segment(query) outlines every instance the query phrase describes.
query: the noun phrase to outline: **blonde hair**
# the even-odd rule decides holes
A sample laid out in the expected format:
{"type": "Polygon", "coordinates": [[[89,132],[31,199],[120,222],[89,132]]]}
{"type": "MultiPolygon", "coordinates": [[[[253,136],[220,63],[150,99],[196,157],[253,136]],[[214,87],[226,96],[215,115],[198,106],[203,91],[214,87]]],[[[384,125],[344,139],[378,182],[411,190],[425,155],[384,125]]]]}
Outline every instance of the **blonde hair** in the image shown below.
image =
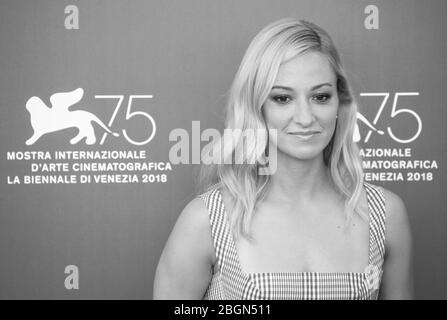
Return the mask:
{"type": "MultiPolygon", "coordinates": [[[[225,128],[242,130],[251,129],[268,131],[262,113],[262,107],[270,92],[281,64],[285,58],[308,52],[318,52],[327,57],[337,77],[337,88],[339,99],[338,118],[334,134],[323,152],[324,163],[328,167],[335,186],[345,199],[346,221],[347,225],[355,211],[367,219],[366,213],[361,212],[357,207],[363,187],[363,172],[358,148],[352,138],[356,122],[357,106],[341,63],[339,55],[330,37],[323,29],[312,23],[302,20],[285,18],[268,25],[257,34],[250,44],[244,56],[231,86],[226,107],[225,128]]],[[[250,224],[256,204],[267,192],[271,176],[258,174],[259,165],[266,163],[266,154],[269,142],[265,139],[257,139],[255,143],[261,146],[245,157],[248,163],[238,164],[226,164],[222,161],[214,164],[202,165],[199,176],[199,183],[202,193],[217,187],[224,189],[230,197],[229,210],[232,231],[235,237],[242,236],[250,238],[250,224]],[[250,163],[248,158],[256,160],[250,163]]],[[[236,151],[244,142],[242,136],[236,135],[230,151],[223,154],[223,158],[234,157],[236,151]]],[[[222,150],[222,139],[215,143],[214,150],[222,150]]]]}

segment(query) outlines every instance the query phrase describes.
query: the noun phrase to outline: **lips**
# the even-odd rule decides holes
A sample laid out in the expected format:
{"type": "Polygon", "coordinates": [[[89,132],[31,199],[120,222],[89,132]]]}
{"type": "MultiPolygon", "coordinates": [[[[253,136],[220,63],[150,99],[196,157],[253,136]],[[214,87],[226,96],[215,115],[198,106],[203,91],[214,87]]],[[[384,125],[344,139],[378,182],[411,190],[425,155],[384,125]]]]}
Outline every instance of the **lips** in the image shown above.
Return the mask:
{"type": "Polygon", "coordinates": [[[303,136],[310,136],[314,134],[321,133],[318,131],[299,131],[295,132],[289,132],[288,134],[303,136]]]}
{"type": "Polygon", "coordinates": [[[289,135],[294,138],[291,139],[297,139],[302,142],[313,141],[314,137],[321,133],[320,131],[297,131],[295,132],[289,132],[288,135],[289,135]]]}

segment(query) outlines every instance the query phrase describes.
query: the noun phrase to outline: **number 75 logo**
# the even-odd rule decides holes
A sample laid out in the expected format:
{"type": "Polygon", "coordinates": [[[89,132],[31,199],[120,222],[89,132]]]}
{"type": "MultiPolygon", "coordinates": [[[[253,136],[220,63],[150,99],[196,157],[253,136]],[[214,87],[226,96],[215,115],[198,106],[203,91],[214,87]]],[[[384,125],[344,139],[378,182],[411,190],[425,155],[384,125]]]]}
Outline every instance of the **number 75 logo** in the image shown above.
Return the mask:
{"type": "MultiPolygon", "coordinates": [[[[395,118],[402,114],[406,114],[412,117],[416,120],[417,129],[415,134],[412,136],[407,138],[403,137],[397,137],[393,132],[389,125],[386,129],[388,135],[396,142],[405,144],[414,141],[420,135],[422,128],[422,122],[420,116],[415,111],[398,105],[398,98],[402,96],[418,96],[419,92],[396,92],[394,96],[393,102],[390,115],[391,118],[395,118]]],[[[371,124],[359,111],[357,114],[357,120],[361,121],[369,127],[369,129],[363,142],[367,144],[373,131],[382,135],[385,133],[375,127],[381,117],[385,106],[391,93],[386,92],[384,93],[361,93],[360,96],[369,97],[383,97],[382,102],[371,124]]],[[[353,141],[357,142],[361,140],[358,123],[355,126],[353,141]]]]}
{"type": "MultiPolygon", "coordinates": [[[[151,115],[145,112],[141,111],[131,111],[132,104],[133,100],[140,99],[151,99],[154,97],[151,95],[129,95],[125,119],[128,120],[135,117],[141,117],[146,120],[151,132],[145,140],[137,141],[129,137],[125,129],[122,130],[123,135],[128,142],[134,145],[144,145],[151,141],[155,135],[156,129],[156,124],[154,120],[151,115]]],[[[118,99],[115,109],[108,123],[108,126],[111,127],[121,106],[123,101],[125,97],[124,95],[95,95],[95,99],[118,99]]],[[[100,142],[101,146],[104,142],[108,134],[109,133],[105,132],[102,137],[100,142]]]]}

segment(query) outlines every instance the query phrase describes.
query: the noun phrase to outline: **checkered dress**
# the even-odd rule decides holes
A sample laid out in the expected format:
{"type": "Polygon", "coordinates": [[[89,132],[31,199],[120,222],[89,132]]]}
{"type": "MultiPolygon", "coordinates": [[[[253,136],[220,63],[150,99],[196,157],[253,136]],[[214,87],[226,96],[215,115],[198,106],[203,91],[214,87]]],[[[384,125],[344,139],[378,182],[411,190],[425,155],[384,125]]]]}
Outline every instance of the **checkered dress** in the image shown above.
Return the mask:
{"type": "Polygon", "coordinates": [[[385,250],[385,204],[383,191],[380,187],[364,182],[368,202],[370,222],[369,233],[369,264],[363,272],[285,272],[263,273],[243,273],[238,258],[235,243],[229,227],[229,220],[223,204],[221,192],[216,188],[199,196],[204,200],[209,211],[211,230],[217,261],[217,268],[203,299],[283,299],[287,300],[298,299],[377,299],[382,272],[385,250]]]}

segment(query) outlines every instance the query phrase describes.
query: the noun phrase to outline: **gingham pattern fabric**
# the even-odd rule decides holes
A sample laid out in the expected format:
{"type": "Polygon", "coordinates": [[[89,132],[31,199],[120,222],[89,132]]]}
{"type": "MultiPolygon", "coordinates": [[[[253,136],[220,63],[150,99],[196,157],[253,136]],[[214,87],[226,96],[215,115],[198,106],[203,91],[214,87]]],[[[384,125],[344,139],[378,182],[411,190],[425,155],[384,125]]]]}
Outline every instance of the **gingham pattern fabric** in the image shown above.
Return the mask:
{"type": "Polygon", "coordinates": [[[377,299],[382,272],[385,250],[385,201],[383,191],[380,187],[364,182],[367,198],[370,224],[369,229],[369,263],[363,272],[328,273],[316,272],[288,272],[266,273],[243,273],[238,258],[235,243],[229,227],[229,220],[223,204],[221,192],[216,188],[199,196],[204,200],[209,212],[211,230],[218,266],[217,271],[213,274],[211,282],[205,294],[204,299],[248,299],[252,300],[259,299],[280,299],[284,300],[301,299],[322,299],[326,300],[339,299],[377,299]]]}

